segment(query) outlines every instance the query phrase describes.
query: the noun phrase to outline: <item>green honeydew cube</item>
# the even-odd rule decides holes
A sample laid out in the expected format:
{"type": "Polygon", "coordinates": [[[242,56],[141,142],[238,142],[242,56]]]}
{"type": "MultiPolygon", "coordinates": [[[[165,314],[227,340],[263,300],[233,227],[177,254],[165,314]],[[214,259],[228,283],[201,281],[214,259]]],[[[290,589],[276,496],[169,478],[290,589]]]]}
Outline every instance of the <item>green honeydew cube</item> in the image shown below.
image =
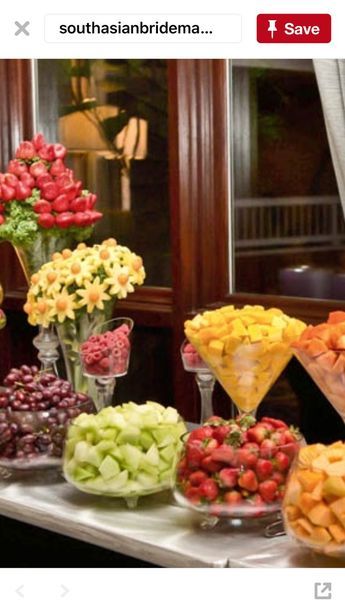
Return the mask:
{"type": "Polygon", "coordinates": [[[104,479],[105,480],[107,481],[117,476],[120,472],[120,468],[119,464],[114,458],[109,455],[107,455],[104,459],[99,468],[99,471],[104,479]]]}
{"type": "Polygon", "coordinates": [[[123,465],[132,473],[137,471],[139,467],[142,457],[142,451],[133,445],[128,443],[121,446],[120,449],[122,455],[123,461],[123,465]]]}
{"type": "Polygon", "coordinates": [[[176,446],[175,444],[171,444],[162,449],[160,449],[160,458],[167,462],[171,464],[172,460],[175,458],[176,454],[176,446]]]}
{"type": "Polygon", "coordinates": [[[119,492],[125,487],[128,481],[128,470],[124,470],[117,475],[117,476],[112,479],[108,481],[106,485],[107,491],[112,492],[114,493],[119,492]]]}
{"type": "Polygon", "coordinates": [[[156,444],[152,444],[149,450],[146,452],[145,457],[146,462],[152,465],[153,466],[158,466],[159,462],[159,454],[158,449],[156,444]]]}
{"type": "Polygon", "coordinates": [[[140,429],[138,427],[129,425],[121,431],[117,438],[117,443],[120,445],[124,443],[129,443],[136,444],[138,443],[140,439],[141,433],[140,429]]]}

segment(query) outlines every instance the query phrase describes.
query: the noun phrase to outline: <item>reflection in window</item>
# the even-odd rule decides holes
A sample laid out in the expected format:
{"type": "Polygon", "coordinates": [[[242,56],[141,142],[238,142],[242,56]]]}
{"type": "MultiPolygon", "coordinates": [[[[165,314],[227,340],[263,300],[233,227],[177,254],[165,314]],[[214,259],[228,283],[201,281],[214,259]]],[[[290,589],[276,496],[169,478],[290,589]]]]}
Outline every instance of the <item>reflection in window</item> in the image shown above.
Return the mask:
{"type": "Polygon", "coordinates": [[[327,137],[318,89],[312,62],[303,60],[272,60],[252,61],[234,61],[232,69],[234,182],[235,222],[235,251],[236,291],[341,298],[345,298],[345,276],[339,273],[345,269],[344,249],[345,227],[327,137]]]}
{"type": "Polygon", "coordinates": [[[159,60],[38,60],[38,106],[39,128],[52,141],[61,140],[69,149],[69,163],[77,175],[90,190],[98,194],[99,207],[105,216],[97,226],[92,241],[99,241],[111,235],[143,256],[148,274],[146,284],[157,286],[171,286],[170,257],[167,132],[167,66],[165,61],[159,60]]]}

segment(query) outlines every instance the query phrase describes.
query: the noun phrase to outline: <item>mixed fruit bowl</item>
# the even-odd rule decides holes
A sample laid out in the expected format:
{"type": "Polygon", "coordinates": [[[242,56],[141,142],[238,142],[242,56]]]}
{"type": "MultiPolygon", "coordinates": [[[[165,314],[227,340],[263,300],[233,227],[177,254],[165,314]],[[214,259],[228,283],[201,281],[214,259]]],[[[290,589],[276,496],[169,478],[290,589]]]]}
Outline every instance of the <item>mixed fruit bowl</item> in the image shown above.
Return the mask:
{"type": "Polygon", "coordinates": [[[69,429],[64,454],[64,473],[67,480],[80,490],[92,494],[125,498],[130,506],[135,506],[139,497],[172,488],[177,459],[182,445],[181,437],[186,431],[186,426],[176,410],[170,407],[166,408],[155,402],[149,401],[141,405],[131,402],[115,407],[107,407],[96,415],[81,415],[75,419],[69,429]]]}
{"type": "Polygon", "coordinates": [[[81,413],[90,413],[95,409],[91,400],[84,394],[73,392],[69,382],[59,378],[53,374],[40,371],[36,366],[23,365],[19,368],[13,368],[4,380],[4,386],[0,388],[0,466],[7,468],[26,470],[26,469],[46,467],[61,464],[61,460],[66,432],[69,422],[81,413]]]}
{"type": "Polygon", "coordinates": [[[288,472],[299,447],[301,438],[298,430],[287,426],[283,421],[267,417],[257,422],[252,416],[245,416],[229,421],[214,416],[203,425],[185,436],[184,446],[177,467],[177,475],[175,491],[176,499],[181,503],[202,513],[216,517],[259,517],[276,511],[280,508],[288,472]]]}

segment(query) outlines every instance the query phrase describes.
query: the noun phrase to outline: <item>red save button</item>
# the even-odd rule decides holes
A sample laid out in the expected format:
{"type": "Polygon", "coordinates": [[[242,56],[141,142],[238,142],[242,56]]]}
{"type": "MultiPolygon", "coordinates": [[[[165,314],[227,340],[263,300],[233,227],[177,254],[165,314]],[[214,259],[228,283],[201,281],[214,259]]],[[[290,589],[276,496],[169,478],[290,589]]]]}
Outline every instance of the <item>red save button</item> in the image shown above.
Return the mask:
{"type": "Polygon", "coordinates": [[[331,14],[259,14],[257,17],[257,42],[262,43],[329,43],[331,40],[331,14]]]}

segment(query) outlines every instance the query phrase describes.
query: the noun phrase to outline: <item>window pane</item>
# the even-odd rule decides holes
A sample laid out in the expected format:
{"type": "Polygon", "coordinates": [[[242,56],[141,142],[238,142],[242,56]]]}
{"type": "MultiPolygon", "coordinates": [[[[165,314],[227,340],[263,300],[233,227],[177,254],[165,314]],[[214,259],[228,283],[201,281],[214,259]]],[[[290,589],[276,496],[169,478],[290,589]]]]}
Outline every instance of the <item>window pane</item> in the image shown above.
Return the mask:
{"type": "Polygon", "coordinates": [[[256,62],[251,60],[233,63],[233,131],[235,230],[235,253],[236,291],[341,298],[345,296],[345,277],[335,274],[344,268],[343,247],[345,240],[345,227],[327,137],[318,89],[312,62],[304,60],[267,60],[256,62]]]}
{"type": "Polygon", "coordinates": [[[39,128],[52,141],[62,141],[69,149],[69,164],[87,188],[98,194],[98,205],[104,216],[102,221],[98,223],[91,241],[96,242],[111,236],[143,256],[147,272],[146,284],[156,286],[171,286],[167,132],[167,62],[162,60],[38,60],[38,110],[39,128]]]}

